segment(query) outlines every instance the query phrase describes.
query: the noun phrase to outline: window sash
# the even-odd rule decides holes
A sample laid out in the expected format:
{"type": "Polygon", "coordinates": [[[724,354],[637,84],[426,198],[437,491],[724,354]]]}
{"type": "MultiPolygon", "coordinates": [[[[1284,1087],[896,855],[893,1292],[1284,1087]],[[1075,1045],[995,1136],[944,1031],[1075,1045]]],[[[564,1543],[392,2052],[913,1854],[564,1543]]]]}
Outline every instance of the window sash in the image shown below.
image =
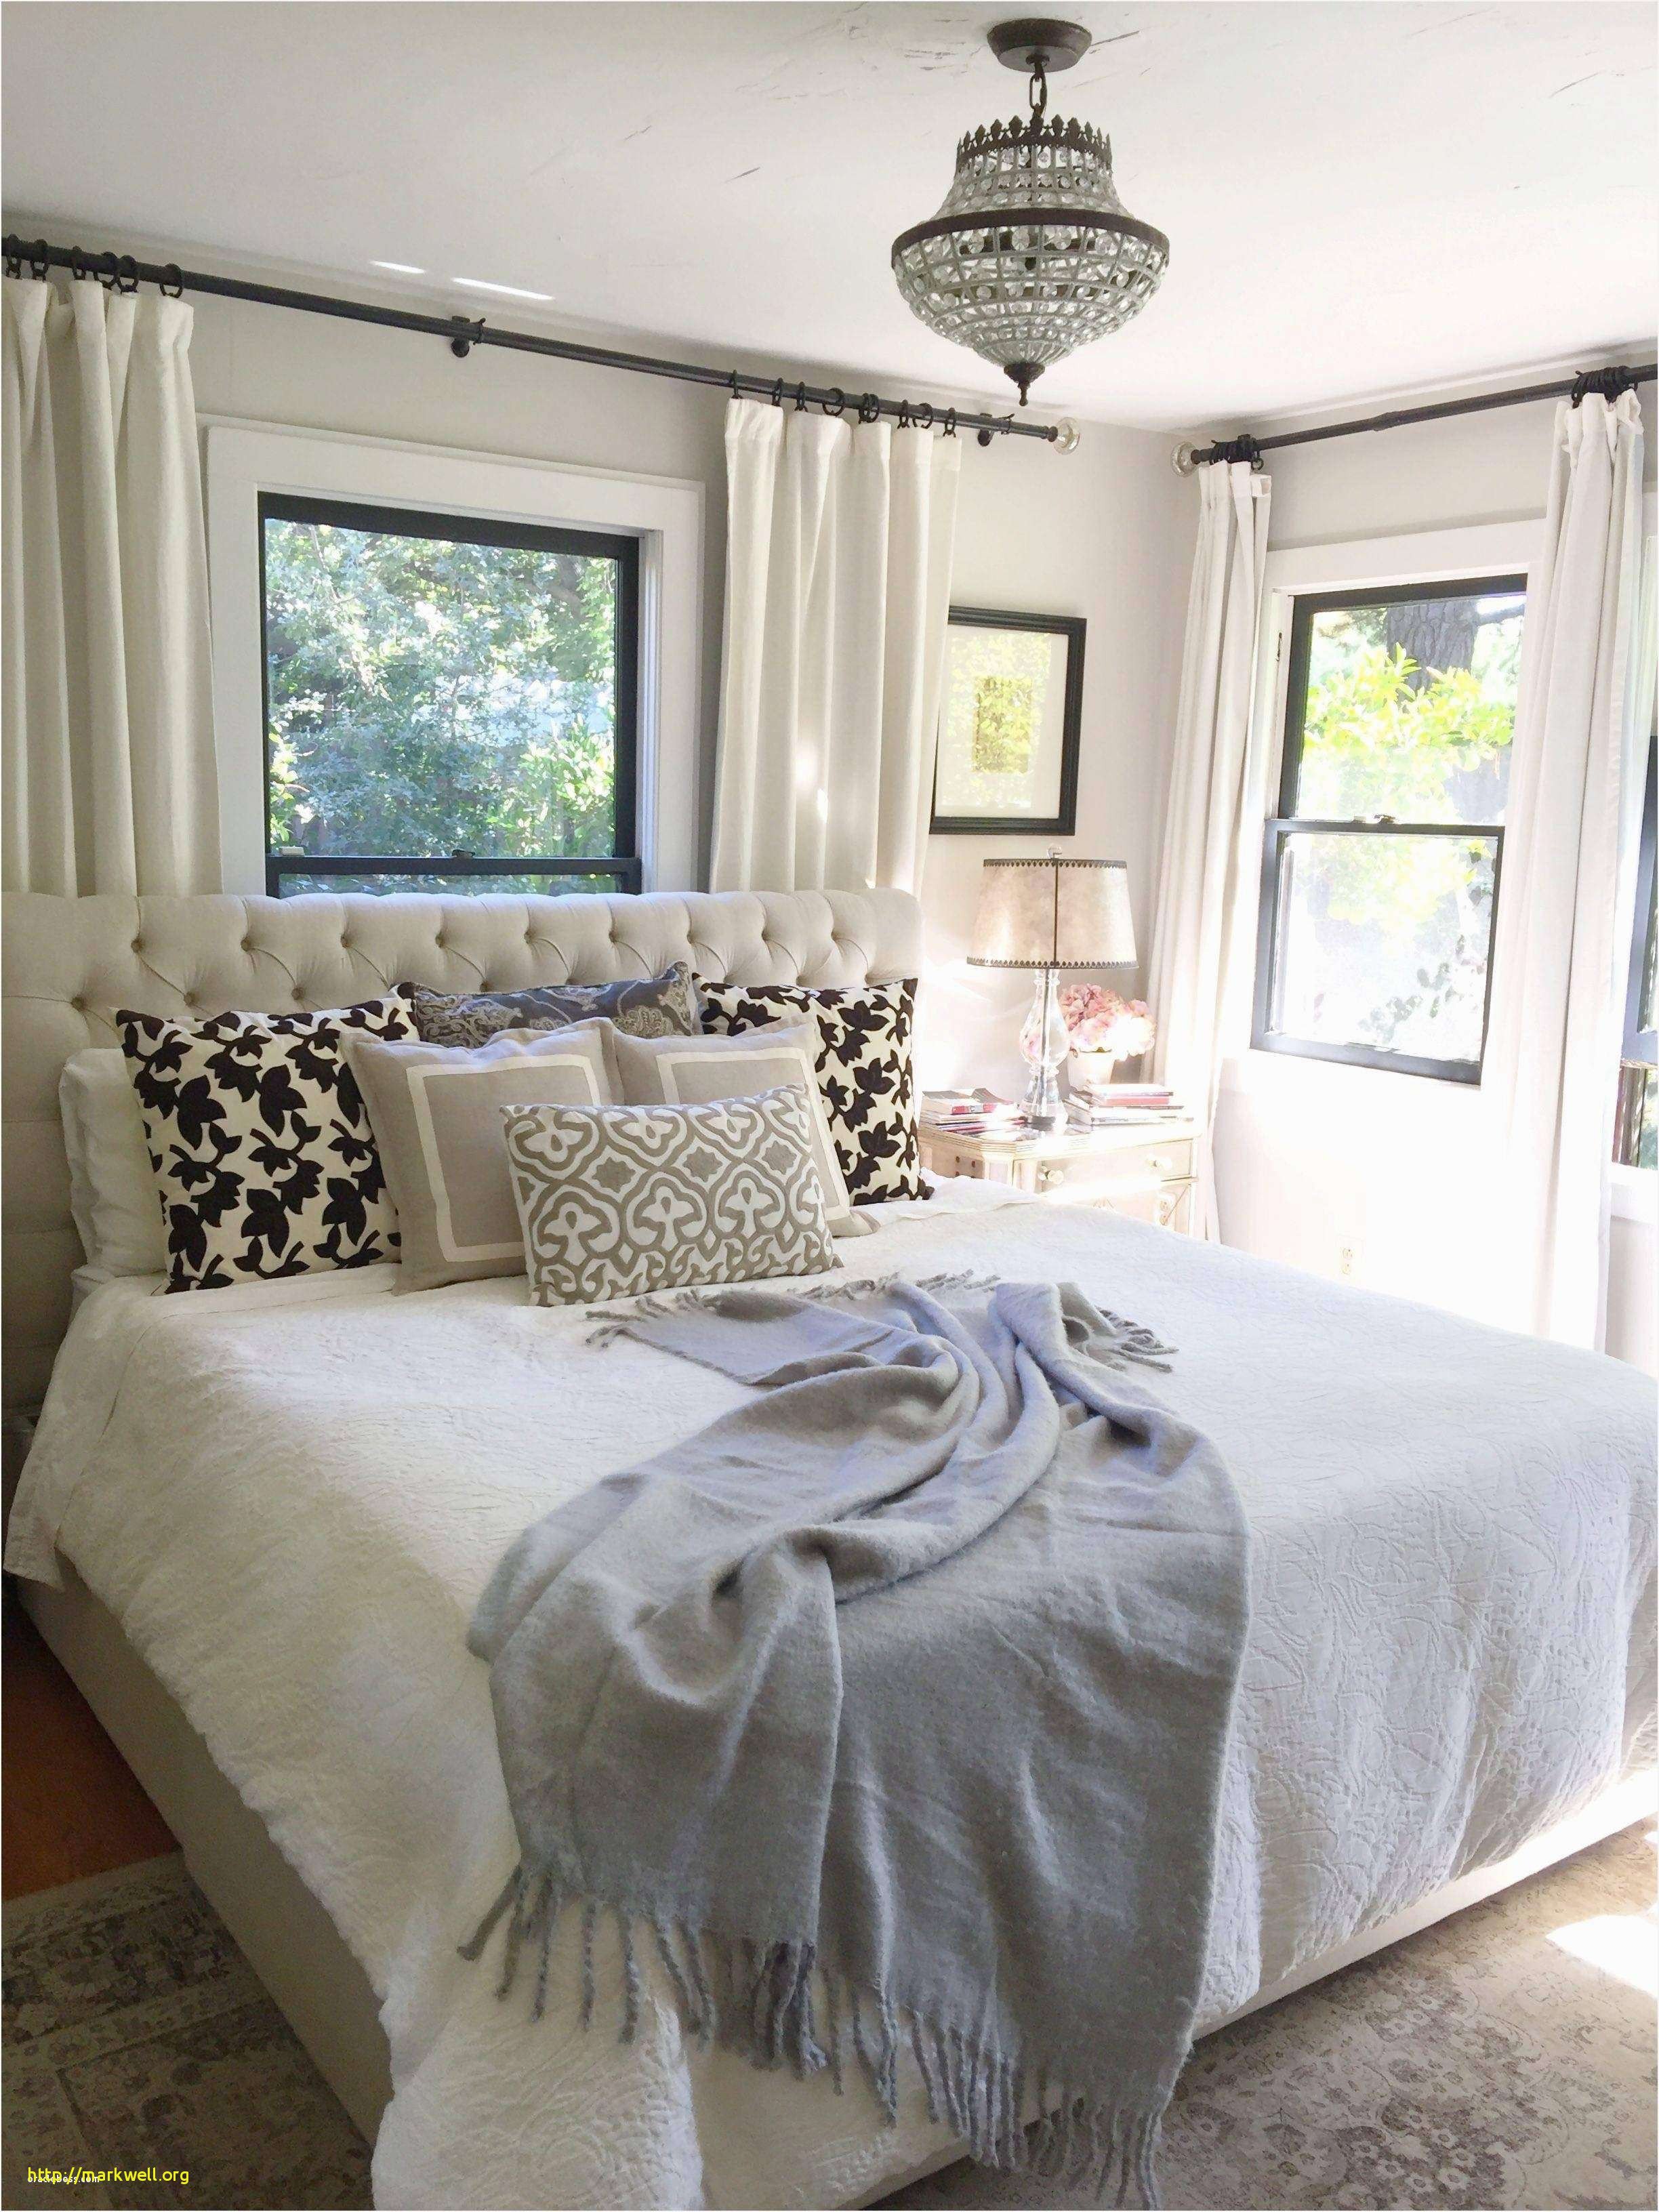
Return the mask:
{"type": "Polygon", "coordinates": [[[1480,1083],[1490,1017],[1494,945],[1501,885],[1504,831],[1502,824],[1346,821],[1291,816],[1271,817],[1265,826],[1262,881],[1257,936],[1257,958],[1251,1048],[1470,1085],[1480,1083]],[[1291,835],[1335,835],[1364,837],[1411,836],[1451,837],[1466,842],[1489,841],[1492,847],[1492,896],[1488,927],[1480,1054],[1474,1061],[1386,1051],[1371,1046],[1305,1038],[1272,1028],[1271,1017],[1279,975],[1278,921],[1284,846],[1291,835]]]}
{"type": "Polygon", "coordinates": [[[555,895],[558,878],[617,877],[628,894],[638,893],[642,887],[642,864],[638,856],[501,860],[473,855],[394,856],[307,856],[284,848],[267,854],[266,885],[269,896],[283,897],[282,884],[284,878],[323,876],[378,875],[499,878],[533,876],[549,878],[549,895],[555,895]]]}
{"type": "Polygon", "coordinates": [[[327,875],[617,877],[631,894],[643,885],[638,821],[640,547],[635,537],[491,517],[261,491],[257,498],[266,891],[279,898],[286,878],[327,875]],[[616,696],[611,854],[605,856],[520,856],[433,852],[372,855],[309,855],[271,844],[270,655],[265,569],[266,525],[270,520],[307,522],[377,535],[388,534],[477,545],[569,554],[610,560],[617,565],[616,696]]]}
{"type": "Polygon", "coordinates": [[[1340,590],[1295,594],[1293,600],[1278,811],[1278,819],[1297,816],[1315,617],[1321,613],[1357,608],[1475,597],[1526,596],[1527,575],[1519,574],[1385,586],[1351,586],[1340,590]]]}

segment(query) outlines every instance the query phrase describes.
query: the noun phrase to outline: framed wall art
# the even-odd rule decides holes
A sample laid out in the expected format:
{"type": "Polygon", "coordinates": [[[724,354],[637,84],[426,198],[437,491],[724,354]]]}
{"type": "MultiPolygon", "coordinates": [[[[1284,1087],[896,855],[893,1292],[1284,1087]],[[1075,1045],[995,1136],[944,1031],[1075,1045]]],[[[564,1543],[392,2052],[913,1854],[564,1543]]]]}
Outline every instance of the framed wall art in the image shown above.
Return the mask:
{"type": "Polygon", "coordinates": [[[1085,627],[1083,618],[953,606],[949,615],[931,827],[933,834],[1074,835],[1085,627]]]}

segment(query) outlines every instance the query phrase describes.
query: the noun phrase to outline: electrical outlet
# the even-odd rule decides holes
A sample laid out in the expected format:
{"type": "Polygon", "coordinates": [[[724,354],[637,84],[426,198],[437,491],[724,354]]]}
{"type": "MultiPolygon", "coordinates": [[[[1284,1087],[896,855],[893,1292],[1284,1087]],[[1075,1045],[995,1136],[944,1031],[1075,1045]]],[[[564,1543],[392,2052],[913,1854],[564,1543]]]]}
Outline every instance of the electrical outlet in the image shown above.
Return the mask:
{"type": "Polygon", "coordinates": [[[1357,1255],[1355,1247],[1352,1245],[1343,1245],[1339,1249],[1339,1275],[1344,1279],[1352,1278],[1355,1273],[1357,1255]]]}

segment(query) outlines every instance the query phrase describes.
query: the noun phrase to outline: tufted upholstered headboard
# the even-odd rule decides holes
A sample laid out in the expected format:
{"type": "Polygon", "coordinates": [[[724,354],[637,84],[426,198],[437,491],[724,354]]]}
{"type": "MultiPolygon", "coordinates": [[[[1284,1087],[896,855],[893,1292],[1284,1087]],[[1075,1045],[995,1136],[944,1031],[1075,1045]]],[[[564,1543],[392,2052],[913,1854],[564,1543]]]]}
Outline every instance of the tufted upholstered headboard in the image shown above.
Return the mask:
{"type": "Polygon", "coordinates": [[[683,958],[709,981],[845,984],[917,975],[922,940],[919,906],[907,892],[878,891],[549,897],[313,896],[290,899],[97,896],[76,900],[17,892],[3,898],[3,1333],[5,1406],[38,1404],[70,1316],[70,1273],[83,1258],[72,1222],[57,1089],[64,1062],[79,1048],[118,1043],[112,1017],[118,1006],[157,1013],[289,1010],[349,1004],[409,979],[442,989],[508,988],[564,979],[599,982],[654,974],[683,958]]]}

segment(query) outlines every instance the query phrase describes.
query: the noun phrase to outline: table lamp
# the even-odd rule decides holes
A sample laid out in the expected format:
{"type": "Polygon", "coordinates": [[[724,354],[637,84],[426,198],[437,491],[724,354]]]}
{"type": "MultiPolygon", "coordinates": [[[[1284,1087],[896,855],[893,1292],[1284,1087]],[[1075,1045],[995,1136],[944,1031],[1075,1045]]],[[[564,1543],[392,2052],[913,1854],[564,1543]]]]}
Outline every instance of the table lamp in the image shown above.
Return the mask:
{"type": "Polygon", "coordinates": [[[1125,862],[1064,857],[1051,849],[1046,858],[985,860],[972,945],[967,957],[970,965],[1037,970],[1035,998],[1018,1042],[1032,1072],[1022,1112],[1025,1127],[1048,1134],[1063,1127],[1067,1116],[1056,1078],[1068,1050],[1067,1031],[1057,1002],[1056,970],[1133,965],[1137,958],[1125,862]]]}

